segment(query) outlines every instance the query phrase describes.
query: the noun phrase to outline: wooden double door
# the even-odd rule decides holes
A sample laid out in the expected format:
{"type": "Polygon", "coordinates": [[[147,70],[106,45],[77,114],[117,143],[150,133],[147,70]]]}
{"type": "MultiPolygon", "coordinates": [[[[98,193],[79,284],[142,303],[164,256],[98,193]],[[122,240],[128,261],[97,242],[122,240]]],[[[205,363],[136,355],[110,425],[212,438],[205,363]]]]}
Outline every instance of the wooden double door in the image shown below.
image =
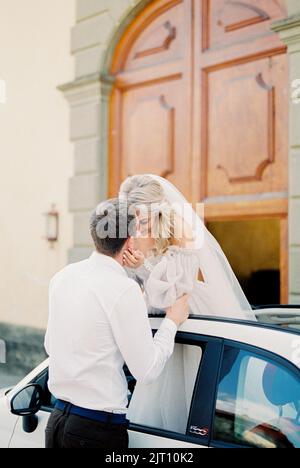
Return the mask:
{"type": "Polygon", "coordinates": [[[281,223],[280,267],[283,298],[287,291],[287,240],[288,140],[288,68],[286,50],[279,38],[271,29],[272,22],[287,16],[285,0],[155,0],[148,3],[143,12],[131,23],[117,47],[111,68],[115,81],[110,110],[110,194],[116,194],[121,183],[129,174],[154,173],[165,177],[176,184],[191,202],[205,201],[207,222],[277,217],[281,223]]]}

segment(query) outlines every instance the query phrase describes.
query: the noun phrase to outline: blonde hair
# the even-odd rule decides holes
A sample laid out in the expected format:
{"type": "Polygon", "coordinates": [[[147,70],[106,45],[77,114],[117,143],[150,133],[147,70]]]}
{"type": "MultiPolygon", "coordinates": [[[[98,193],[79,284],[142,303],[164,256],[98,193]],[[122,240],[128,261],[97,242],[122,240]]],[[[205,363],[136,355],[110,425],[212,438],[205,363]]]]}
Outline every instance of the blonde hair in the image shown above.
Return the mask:
{"type": "Polygon", "coordinates": [[[164,254],[173,243],[174,245],[174,231],[175,213],[170,204],[167,200],[163,188],[160,183],[149,175],[138,175],[127,178],[121,186],[120,193],[120,198],[127,200],[130,207],[146,206],[150,211],[153,222],[153,233],[155,233],[155,246],[158,255],[164,254]]]}

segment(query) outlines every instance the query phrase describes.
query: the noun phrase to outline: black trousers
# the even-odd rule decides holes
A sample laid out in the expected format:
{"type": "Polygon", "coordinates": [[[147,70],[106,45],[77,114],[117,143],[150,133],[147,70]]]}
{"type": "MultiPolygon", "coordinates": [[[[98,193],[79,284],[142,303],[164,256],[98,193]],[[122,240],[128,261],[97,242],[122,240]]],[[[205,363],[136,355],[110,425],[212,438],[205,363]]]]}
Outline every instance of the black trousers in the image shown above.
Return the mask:
{"type": "Polygon", "coordinates": [[[93,448],[100,449],[127,449],[129,442],[127,426],[106,423],[102,423],[77,416],[68,414],[68,411],[62,412],[58,410],[54,410],[49,420],[46,430],[46,448],[87,449],[93,448]]]}

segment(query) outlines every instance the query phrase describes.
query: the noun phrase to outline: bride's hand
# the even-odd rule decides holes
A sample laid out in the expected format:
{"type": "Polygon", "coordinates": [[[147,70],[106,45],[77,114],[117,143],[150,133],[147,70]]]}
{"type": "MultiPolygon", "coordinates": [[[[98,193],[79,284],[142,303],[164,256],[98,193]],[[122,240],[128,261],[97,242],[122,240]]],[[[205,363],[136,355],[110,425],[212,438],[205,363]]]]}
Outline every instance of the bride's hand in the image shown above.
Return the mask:
{"type": "Polygon", "coordinates": [[[124,266],[135,269],[138,268],[144,264],[145,258],[144,254],[141,251],[137,250],[126,250],[124,253],[123,258],[123,262],[124,266]]]}

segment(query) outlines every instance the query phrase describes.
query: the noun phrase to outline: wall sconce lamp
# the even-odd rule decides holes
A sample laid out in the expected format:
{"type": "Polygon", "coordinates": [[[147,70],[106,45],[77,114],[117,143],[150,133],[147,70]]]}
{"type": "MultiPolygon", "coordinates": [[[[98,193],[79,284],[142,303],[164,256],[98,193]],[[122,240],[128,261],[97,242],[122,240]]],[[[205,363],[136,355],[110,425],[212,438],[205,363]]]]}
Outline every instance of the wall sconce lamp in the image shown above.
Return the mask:
{"type": "Polygon", "coordinates": [[[59,235],[59,214],[57,210],[55,205],[52,205],[52,206],[51,210],[47,213],[45,213],[46,221],[46,238],[47,240],[51,245],[53,248],[55,243],[58,241],[59,235]]]}

